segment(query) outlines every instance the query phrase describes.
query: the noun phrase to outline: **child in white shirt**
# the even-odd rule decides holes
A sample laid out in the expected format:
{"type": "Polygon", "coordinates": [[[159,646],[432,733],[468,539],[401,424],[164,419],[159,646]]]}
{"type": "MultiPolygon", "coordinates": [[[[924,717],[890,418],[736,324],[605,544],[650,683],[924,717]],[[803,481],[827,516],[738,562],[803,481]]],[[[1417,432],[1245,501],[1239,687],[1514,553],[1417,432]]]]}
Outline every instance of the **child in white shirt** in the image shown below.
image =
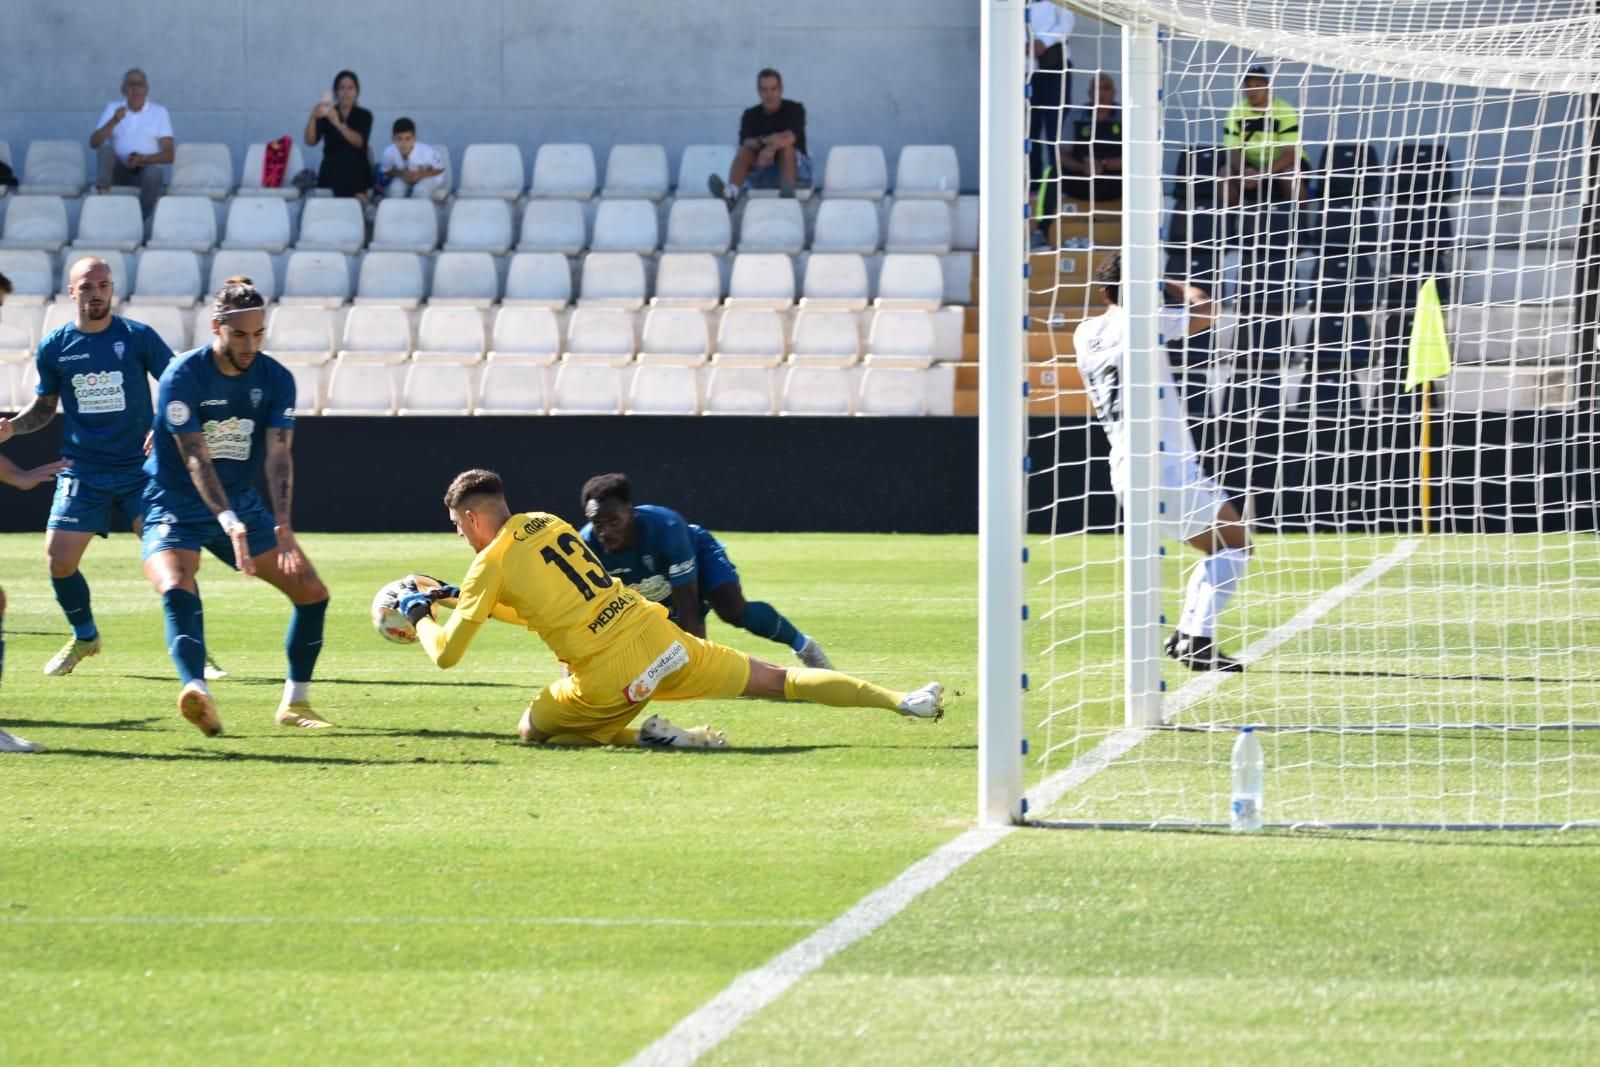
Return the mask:
{"type": "Polygon", "coordinates": [[[387,196],[428,198],[443,195],[448,189],[449,181],[444,158],[435,148],[417,140],[414,122],[405,116],[395,120],[392,129],[393,143],[385,148],[379,165],[387,182],[387,196]]]}

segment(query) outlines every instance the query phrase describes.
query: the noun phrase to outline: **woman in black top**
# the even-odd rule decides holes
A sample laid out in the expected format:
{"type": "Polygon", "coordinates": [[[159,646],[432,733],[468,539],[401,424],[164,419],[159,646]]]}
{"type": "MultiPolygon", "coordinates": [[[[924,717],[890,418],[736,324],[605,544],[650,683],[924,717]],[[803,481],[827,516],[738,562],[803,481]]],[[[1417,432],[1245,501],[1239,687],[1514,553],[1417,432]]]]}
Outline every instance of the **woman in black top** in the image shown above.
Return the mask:
{"type": "Polygon", "coordinates": [[[325,140],[324,153],[318,177],[318,187],[331,189],[336,197],[354,196],[365,205],[374,182],[373,168],[369,160],[368,146],[373,122],[372,113],[356,105],[360,89],[359,80],[354,72],[345,69],[335,76],[332,94],[326,94],[311,111],[304,134],[305,143],[312,147],[325,140]]]}

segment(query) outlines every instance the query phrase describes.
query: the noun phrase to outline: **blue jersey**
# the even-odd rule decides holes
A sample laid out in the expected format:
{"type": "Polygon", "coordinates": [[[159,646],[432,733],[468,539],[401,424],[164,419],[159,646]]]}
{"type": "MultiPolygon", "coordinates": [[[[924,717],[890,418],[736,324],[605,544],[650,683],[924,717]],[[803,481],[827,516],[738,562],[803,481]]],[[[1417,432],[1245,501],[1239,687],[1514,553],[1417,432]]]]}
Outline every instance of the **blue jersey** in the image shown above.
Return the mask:
{"type": "Polygon", "coordinates": [[[164,374],[174,354],[151,327],[113,314],[106,328],[96,333],[85,333],[69,322],[41,340],[35,357],[39,380],[35,393],[60,397],[64,425],[61,455],[74,461],[74,469],[82,473],[135,473],[144,461],[143,441],[151,426],[151,380],[164,374]]]}
{"type": "Polygon", "coordinates": [[[265,452],[267,428],[294,428],[295,382],[290,372],[269,355],[259,353],[246,373],[230,377],[217,368],[209,345],[176,357],[160,379],[155,418],[155,443],[145,468],[165,504],[182,520],[189,514],[210,516],[210,510],[199,497],[172,434],[203,432],[215,472],[232,501],[252,492],[265,452]]]}
{"type": "Polygon", "coordinates": [[[697,563],[697,542],[701,535],[716,540],[699,526],[686,523],[680,514],[671,509],[653,505],[639,505],[633,508],[635,546],[613,553],[606,551],[594,533],[592,524],[585,524],[580,533],[607,571],[631,585],[651,576],[665,576],[673,586],[681,586],[699,578],[697,563]]]}

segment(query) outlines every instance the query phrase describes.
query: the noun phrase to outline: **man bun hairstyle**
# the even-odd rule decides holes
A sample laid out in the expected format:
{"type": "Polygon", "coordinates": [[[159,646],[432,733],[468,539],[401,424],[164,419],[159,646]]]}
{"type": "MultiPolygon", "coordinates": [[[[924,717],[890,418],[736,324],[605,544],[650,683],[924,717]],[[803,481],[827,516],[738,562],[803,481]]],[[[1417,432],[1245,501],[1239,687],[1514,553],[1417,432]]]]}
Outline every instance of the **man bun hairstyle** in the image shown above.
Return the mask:
{"type": "Polygon", "coordinates": [[[460,508],[464,501],[480,496],[504,496],[504,482],[497,473],[486,469],[476,468],[461,472],[451,482],[444,496],[444,503],[447,509],[455,510],[460,508]]]}
{"type": "Polygon", "coordinates": [[[631,483],[627,475],[619,472],[596,475],[585,482],[581,492],[580,508],[585,507],[590,500],[599,503],[612,499],[624,504],[631,504],[631,483]]]}
{"type": "Polygon", "coordinates": [[[1120,303],[1120,292],[1121,272],[1120,251],[1115,251],[1107,258],[1096,271],[1094,277],[1108,300],[1114,304],[1120,303]]]}
{"type": "Polygon", "coordinates": [[[234,313],[265,308],[266,301],[249,276],[236,275],[227,278],[217,292],[213,300],[212,311],[214,320],[225,319],[234,313]]]}

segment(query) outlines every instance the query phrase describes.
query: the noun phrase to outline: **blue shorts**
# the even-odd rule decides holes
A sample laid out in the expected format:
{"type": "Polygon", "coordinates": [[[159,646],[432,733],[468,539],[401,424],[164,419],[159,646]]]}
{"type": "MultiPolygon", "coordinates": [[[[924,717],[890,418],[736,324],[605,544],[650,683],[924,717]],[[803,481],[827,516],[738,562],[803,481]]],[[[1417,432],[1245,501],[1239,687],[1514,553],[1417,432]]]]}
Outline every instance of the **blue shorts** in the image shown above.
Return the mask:
{"type": "MultiPolygon", "coordinates": [[[[147,560],[157,553],[172,549],[207,550],[228,565],[237,569],[237,564],[230,539],[203,503],[195,507],[197,498],[178,501],[169,500],[156,483],[152,482],[145,494],[144,525],[141,540],[141,560],[147,560]]],[[[232,509],[247,528],[248,550],[253,559],[277,545],[274,516],[252,488],[231,498],[232,509]]]]}
{"type": "MultiPolygon", "coordinates": [[[[778,165],[775,163],[753,169],[746,178],[746,186],[751,189],[777,189],[781,187],[781,179],[778,165]]],[[[797,153],[796,170],[796,187],[810,187],[813,183],[813,168],[809,157],[802,153],[797,153]]]]}
{"type": "Polygon", "coordinates": [[[728,556],[725,547],[713,534],[703,529],[696,529],[694,535],[697,575],[700,589],[703,598],[713,590],[728,583],[738,581],[738,573],[728,556]]]}
{"type": "Polygon", "coordinates": [[[113,510],[120,513],[131,530],[144,509],[140,499],[149,477],[142,471],[106,473],[80,472],[69,468],[58,473],[47,528],[84,532],[106,536],[110,531],[113,510]]]}

